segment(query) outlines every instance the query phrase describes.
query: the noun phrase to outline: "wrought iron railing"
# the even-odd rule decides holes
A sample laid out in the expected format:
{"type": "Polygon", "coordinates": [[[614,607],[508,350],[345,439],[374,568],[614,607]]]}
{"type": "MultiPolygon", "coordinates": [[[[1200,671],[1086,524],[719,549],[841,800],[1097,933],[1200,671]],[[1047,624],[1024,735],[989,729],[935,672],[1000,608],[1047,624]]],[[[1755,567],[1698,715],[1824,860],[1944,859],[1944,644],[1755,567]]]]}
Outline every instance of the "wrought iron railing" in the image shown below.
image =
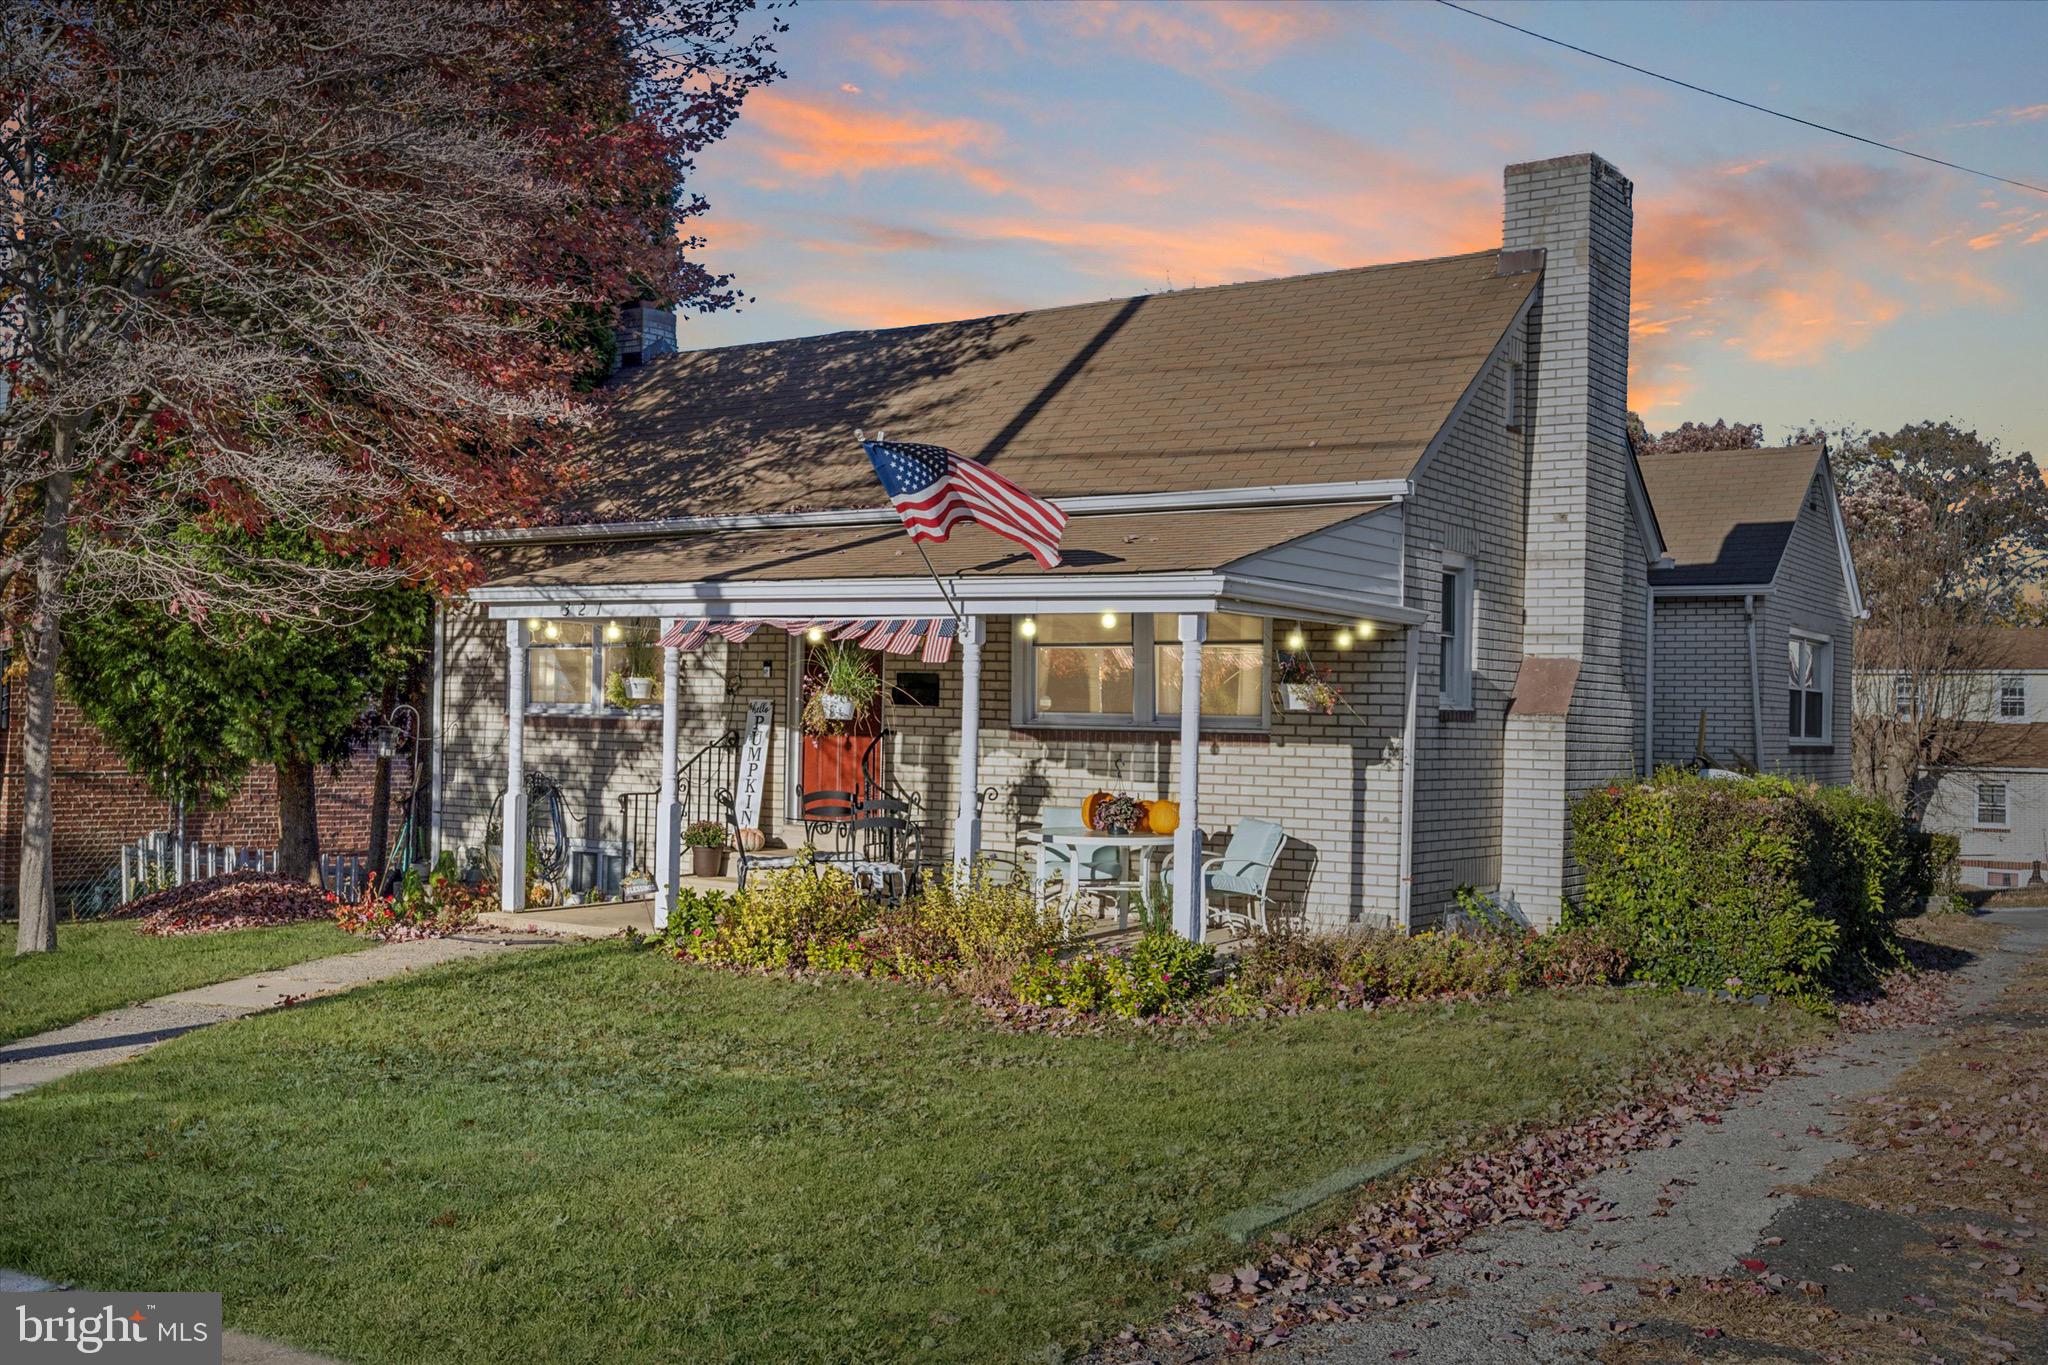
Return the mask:
{"type": "MultiPolygon", "coordinates": [[[[703,820],[723,823],[726,817],[717,793],[735,786],[740,742],[737,731],[729,731],[699,749],[677,769],[677,799],[685,826],[703,820]]],[[[627,874],[652,875],[656,832],[659,826],[659,790],[627,792],[618,797],[620,834],[627,874]]]]}

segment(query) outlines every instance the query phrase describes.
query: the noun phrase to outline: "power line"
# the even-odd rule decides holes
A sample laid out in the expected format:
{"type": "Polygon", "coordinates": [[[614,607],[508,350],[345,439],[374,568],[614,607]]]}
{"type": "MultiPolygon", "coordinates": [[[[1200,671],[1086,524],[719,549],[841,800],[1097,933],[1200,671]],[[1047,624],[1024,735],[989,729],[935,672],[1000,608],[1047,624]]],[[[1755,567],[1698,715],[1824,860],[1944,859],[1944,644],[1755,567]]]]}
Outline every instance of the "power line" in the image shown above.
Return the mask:
{"type": "Polygon", "coordinates": [[[1553,45],[1653,79],[1816,130],[1936,165],[2043,195],[2048,195],[2048,187],[1999,175],[1922,153],[1764,106],[1609,56],[1521,26],[1495,16],[1446,0],[1435,0],[1440,5],[1553,45]]]}

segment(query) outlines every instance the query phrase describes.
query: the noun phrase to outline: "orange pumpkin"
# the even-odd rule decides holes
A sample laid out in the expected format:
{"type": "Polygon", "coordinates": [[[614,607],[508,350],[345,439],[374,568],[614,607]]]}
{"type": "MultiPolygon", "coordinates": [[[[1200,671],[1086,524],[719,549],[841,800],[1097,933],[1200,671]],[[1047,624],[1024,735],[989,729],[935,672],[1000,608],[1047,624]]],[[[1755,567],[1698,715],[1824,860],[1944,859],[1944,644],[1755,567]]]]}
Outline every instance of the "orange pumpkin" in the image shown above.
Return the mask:
{"type": "Polygon", "coordinates": [[[1081,809],[1081,817],[1083,828],[1092,830],[1096,828],[1095,813],[1098,804],[1109,799],[1110,794],[1106,792],[1095,792],[1084,798],[1081,809]]]}
{"type": "Polygon", "coordinates": [[[1181,818],[1178,802],[1171,800],[1158,800],[1147,803],[1147,822],[1152,833],[1159,835],[1173,834],[1177,829],[1181,818]]]}

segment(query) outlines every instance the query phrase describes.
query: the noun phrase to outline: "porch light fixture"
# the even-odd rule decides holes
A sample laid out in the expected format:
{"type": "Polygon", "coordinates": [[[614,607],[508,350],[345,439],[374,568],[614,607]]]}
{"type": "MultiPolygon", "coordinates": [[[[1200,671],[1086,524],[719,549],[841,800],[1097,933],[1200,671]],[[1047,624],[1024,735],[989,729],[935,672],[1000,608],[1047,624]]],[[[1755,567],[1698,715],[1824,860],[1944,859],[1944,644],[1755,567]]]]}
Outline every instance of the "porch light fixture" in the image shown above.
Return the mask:
{"type": "Polygon", "coordinates": [[[376,757],[389,760],[395,756],[402,733],[393,725],[381,724],[373,728],[376,757]]]}
{"type": "Polygon", "coordinates": [[[622,625],[618,621],[607,622],[604,632],[604,639],[608,642],[617,642],[623,638],[624,632],[622,625]]]}
{"type": "Polygon", "coordinates": [[[1026,617],[1019,623],[1019,632],[1022,637],[1028,639],[1035,638],[1038,632],[1038,627],[1035,617],[1026,617]]]}
{"type": "Polygon", "coordinates": [[[1292,651],[1300,651],[1306,647],[1306,636],[1300,628],[1296,627],[1289,632],[1285,639],[1286,648],[1292,651]]]}
{"type": "Polygon", "coordinates": [[[1104,629],[1114,629],[1118,622],[1117,614],[1112,611],[1104,611],[1099,620],[1104,629]]]}
{"type": "Polygon", "coordinates": [[[1354,645],[1354,634],[1350,629],[1346,628],[1337,631],[1334,637],[1334,646],[1340,650],[1348,650],[1354,645]]]}

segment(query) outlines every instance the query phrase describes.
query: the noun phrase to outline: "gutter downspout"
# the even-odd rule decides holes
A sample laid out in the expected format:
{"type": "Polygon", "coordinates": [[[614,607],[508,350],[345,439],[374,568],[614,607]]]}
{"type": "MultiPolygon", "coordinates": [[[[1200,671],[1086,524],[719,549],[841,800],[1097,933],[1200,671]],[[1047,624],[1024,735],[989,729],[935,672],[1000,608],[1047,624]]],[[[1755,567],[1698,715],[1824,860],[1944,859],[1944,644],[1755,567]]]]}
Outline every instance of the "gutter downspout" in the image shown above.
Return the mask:
{"type": "Polygon", "coordinates": [[[1655,690],[1655,593],[1646,585],[1646,651],[1645,670],[1642,774],[1646,779],[1653,776],[1655,771],[1655,721],[1654,714],[1655,690]]]}
{"type": "Polygon", "coordinates": [[[1407,691],[1402,747],[1400,846],[1398,864],[1398,914],[1403,932],[1412,932],[1412,904],[1413,822],[1419,677],[1419,628],[1412,624],[1405,627],[1407,691]]]}
{"type": "Polygon", "coordinates": [[[1744,594],[1744,604],[1747,626],[1748,658],[1752,708],[1753,762],[1758,773],[1764,772],[1763,753],[1763,732],[1755,602],[1755,594],[1744,594]]]}
{"type": "Polygon", "coordinates": [[[445,635],[446,603],[437,602],[434,607],[432,650],[432,695],[429,714],[430,791],[429,796],[430,866],[438,861],[443,848],[443,730],[445,710],[445,635]]]}

